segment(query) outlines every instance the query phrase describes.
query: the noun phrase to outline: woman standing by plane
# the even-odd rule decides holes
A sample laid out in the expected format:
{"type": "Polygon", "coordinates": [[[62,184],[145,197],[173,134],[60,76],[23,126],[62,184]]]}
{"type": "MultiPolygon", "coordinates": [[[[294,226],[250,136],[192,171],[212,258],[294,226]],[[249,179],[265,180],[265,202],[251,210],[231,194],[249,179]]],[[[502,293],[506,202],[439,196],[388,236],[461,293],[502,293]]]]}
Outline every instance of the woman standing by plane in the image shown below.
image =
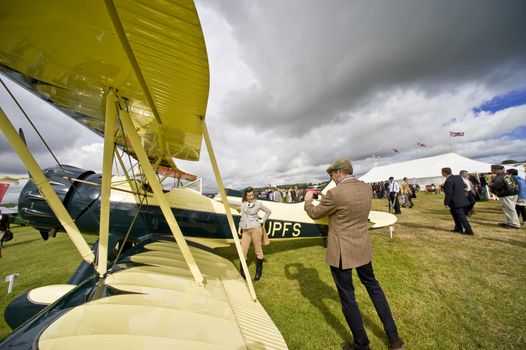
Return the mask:
{"type": "MultiPolygon", "coordinates": [[[[241,244],[245,260],[247,260],[248,252],[251,242],[253,242],[257,259],[256,262],[256,271],[254,279],[256,282],[261,278],[263,266],[263,261],[262,238],[263,233],[262,228],[272,211],[266,207],[259,201],[255,197],[253,188],[249,187],[244,191],[242,199],[241,210],[240,228],[242,229],[242,237],[241,244]],[[265,215],[261,220],[258,215],[259,211],[264,211],[265,215]]],[[[241,265],[240,267],[240,271],[243,278],[246,278],[241,265]]]]}

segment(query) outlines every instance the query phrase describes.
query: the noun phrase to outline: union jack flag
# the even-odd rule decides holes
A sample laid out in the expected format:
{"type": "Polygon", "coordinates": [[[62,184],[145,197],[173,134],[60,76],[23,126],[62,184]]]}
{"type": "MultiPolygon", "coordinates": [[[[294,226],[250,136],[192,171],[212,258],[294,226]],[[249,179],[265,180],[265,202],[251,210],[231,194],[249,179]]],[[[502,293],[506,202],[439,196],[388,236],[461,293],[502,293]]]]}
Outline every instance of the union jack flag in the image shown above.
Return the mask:
{"type": "Polygon", "coordinates": [[[422,143],[418,142],[417,141],[417,146],[420,147],[426,147],[428,146],[422,143]]]}
{"type": "Polygon", "coordinates": [[[393,147],[392,150],[394,153],[400,153],[399,150],[393,147]]]}
{"type": "Polygon", "coordinates": [[[450,136],[453,137],[464,136],[464,132],[456,132],[450,131],[450,136]]]}

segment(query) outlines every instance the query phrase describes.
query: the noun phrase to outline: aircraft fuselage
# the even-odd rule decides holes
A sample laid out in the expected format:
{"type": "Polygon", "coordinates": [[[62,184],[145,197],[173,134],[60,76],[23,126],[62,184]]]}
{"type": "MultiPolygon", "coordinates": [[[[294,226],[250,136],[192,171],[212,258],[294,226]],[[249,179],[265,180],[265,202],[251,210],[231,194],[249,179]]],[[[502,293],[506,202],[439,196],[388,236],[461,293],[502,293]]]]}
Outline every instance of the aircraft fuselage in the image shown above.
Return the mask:
{"type": "MultiPolygon", "coordinates": [[[[112,183],[113,188],[110,199],[110,234],[122,238],[129,232],[128,239],[134,240],[149,234],[162,234],[171,235],[169,227],[165,220],[160,208],[151,194],[144,187],[139,190],[146,195],[137,196],[137,191],[130,188],[130,184],[122,178],[114,177],[112,183]]],[[[91,234],[99,234],[100,201],[100,184],[102,176],[93,172],[69,166],[62,166],[62,169],[58,167],[48,168],[44,172],[81,232],[91,234]],[[71,182],[71,178],[83,181],[71,182]]],[[[185,236],[212,239],[232,239],[223,204],[194,190],[186,188],[173,188],[165,193],[178,224],[185,236]]],[[[328,228],[326,221],[310,219],[304,212],[302,203],[288,204],[263,201],[273,211],[265,226],[271,239],[278,239],[316,237],[327,234],[328,228]]],[[[23,189],[19,198],[19,209],[21,218],[40,231],[44,235],[62,230],[59,222],[33,182],[29,181],[23,189]]],[[[240,214],[237,210],[231,209],[236,227],[239,227],[240,214]]],[[[138,182],[132,186],[141,186],[138,182]]]]}

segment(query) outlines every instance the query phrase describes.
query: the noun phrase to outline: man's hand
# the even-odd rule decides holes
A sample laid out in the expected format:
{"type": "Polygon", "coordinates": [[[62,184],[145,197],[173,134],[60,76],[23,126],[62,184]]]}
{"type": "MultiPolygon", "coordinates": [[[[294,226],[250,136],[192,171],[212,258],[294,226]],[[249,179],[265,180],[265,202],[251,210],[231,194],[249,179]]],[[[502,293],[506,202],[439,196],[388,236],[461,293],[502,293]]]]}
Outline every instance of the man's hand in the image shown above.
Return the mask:
{"type": "Polygon", "coordinates": [[[313,191],[307,191],[305,195],[305,201],[312,201],[313,197],[313,193],[314,195],[313,191]]]}

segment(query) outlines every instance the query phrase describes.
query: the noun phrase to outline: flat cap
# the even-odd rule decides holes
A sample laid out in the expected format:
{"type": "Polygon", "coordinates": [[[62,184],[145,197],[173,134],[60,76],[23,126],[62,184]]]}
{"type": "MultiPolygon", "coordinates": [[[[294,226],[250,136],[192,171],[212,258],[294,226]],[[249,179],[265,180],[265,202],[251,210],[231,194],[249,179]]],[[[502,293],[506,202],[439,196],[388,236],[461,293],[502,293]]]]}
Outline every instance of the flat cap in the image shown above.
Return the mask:
{"type": "Polygon", "coordinates": [[[332,173],[330,172],[343,169],[347,169],[352,175],[352,170],[353,170],[352,166],[351,161],[350,161],[346,159],[342,159],[336,161],[332,164],[326,169],[327,173],[332,173]]]}

